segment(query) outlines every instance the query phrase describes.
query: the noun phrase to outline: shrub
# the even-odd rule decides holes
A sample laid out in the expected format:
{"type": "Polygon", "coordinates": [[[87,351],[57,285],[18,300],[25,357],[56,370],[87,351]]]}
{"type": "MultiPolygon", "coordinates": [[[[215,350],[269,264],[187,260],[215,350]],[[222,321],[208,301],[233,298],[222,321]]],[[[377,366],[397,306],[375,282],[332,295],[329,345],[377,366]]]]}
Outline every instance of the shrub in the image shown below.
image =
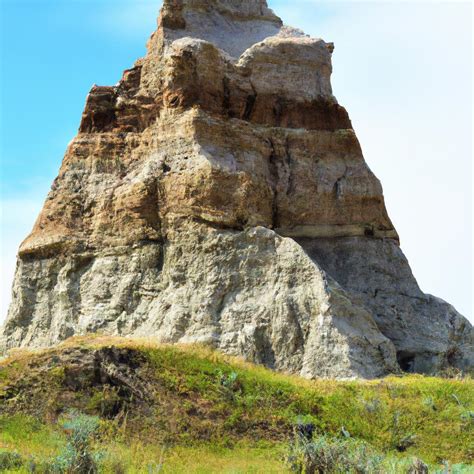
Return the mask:
{"type": "Polygon", "coordinates": [[[290,447],[290,452],[288,458],[288,463],[291,470],[299,474],[317,474],[347,473],[368,474],[383,473],[382,466],[384,458],[376,453],[366,444],[362,442],[349,439],[342,440],[325,436],[320,437],[310,441],[304,436],[297,435],[294,441],[290,447]]]}
{"type": "Polygon", "coordinates": [[[407,433],[403,428],[400,418],[400,412],[396,411],[393,416],[391,429],[391,433],[390,448],[402,452],[406,451],[410,447],[414,445],[416,440],[416,435],[412,433],[407,433]]]}
{"type": "MultiPolygon", "coordinates": [[[[331,438],[327,436],[321,436],[312,440],[306,429],[306,425],[297,425],[295,429],[295,438],[290,447],[287,463],[292,471],[301,474],[383,474],[394,473],[417,474],[428,474],[430,467],[420,459],[412,457],[402,457],[380,453],[367,443],[353,438],[331,438]]],[[[446,465],[442,471],[436,471],[436,474],[466,474],[473,471],[467,471],[463,465],[446,465]]]]}
{"type": "Polygon", "coordinates": [[[72,410],[68,415],[62,426],[67,436],[67,444],[63,450],[50,464],[47,471],[51,473],[59,473],[90,474],[98,472],[98,463],[102,457],[101,453],[93,451],[91,444],[94,435],[97,431],[99,427],[99,418],[85,415],[72,410]]]}
{"type": "Polygon", "coordinates": [[[230,390],[235,390],[236,388],[240,388],[240,387],[237,381],[238,375],[237,373],[233,371],[228,374],[224,373],[222,370],[218,370],[217,373],[220,385],[230,390]]]}
{"type": "Polygon", "coordinates": [[[221,394],[226,398],[231,400],[235,400],[235,396],[242,391],[242,385],[238,378],[238,374],[233,371],[228,374],[219,369],[217,372],[218,381],[221,394]]]}
{"type": "Polygon", "coordinates": [[[11,469],[16,469],[22,467],[23,463],[23,459],[18,453],[6,451],[0,451],[0,472],[2,472],[11,469]]]}

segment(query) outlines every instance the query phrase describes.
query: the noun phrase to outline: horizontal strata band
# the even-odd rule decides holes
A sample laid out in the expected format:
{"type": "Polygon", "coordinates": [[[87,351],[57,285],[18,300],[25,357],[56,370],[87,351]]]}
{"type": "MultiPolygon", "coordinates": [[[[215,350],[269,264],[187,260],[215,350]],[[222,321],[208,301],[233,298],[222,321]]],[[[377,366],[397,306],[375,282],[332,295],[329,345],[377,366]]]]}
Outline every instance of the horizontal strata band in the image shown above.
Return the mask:
{"type": "Polygon", "coordinates": [[[399,241],[399,237],[395,229],[378,229],[368,225],[327,225],[324,224],[320,225],[300,225],[288,228],[278,228],[274,230],[283,237],[290,237],[295,238],[299,237],[308,238],[323,238],[346,237],[358,237],[363,236],[377,238],[385,238],[399,241]]]}

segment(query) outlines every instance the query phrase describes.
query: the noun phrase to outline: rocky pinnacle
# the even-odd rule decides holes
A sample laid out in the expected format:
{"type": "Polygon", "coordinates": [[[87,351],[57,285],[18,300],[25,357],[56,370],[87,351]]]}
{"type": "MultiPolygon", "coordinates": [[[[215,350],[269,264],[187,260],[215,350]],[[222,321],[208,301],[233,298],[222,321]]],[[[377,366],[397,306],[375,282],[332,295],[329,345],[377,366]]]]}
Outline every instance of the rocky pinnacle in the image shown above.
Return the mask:
{"type": "Polygon", "coordinates": [[[202,343],[275,369],[309,377],[374,378],[402,370],[429,373],[451,366],[466,370],[474,366],[474,332],[468,321],[442,300],[422,293],[400,248],[398,235],[387,213],[380,183],[366,164],[346,110],[336,100],[331,87],[333,45],[284,25],[263,0],[164,0],[156,32],[150,37],[146,56],[135,63],[114,87],[94,86],[89,93],[77,137],[69,144],[61,168],[32,231],[20,247],[10,310],[0,336],[1,348],[49,346],[76,334],[96,333],[153,338],[163,342],[202,343]]]}

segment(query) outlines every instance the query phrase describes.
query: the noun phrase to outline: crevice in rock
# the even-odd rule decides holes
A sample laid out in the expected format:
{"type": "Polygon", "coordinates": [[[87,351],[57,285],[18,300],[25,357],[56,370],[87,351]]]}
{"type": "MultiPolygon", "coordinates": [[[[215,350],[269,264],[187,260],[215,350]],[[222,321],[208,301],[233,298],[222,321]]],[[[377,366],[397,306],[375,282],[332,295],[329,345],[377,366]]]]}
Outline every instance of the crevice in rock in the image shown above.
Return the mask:
{"type": "Polygon", "coordinates": [[[281,125],[284,105],[282,97],[278,97],[275,102],[273,108],[273,112],[275,121],[275,125],[278,127],[282,126],[281,125]]]}
{"type": "Polygon", "coordinates": [[[412,353],[407,351],[398,351],[397,354],[397,360],[399,364],[402,371],[409,373],[414,373],[415,371],[415,354],[412,353]]]}
{"type": "Polygon", "coordinates": [[[256,348],[256,352],[258,359],[256,362],[260,363],[271,369],[275,369],[275,352],[272,345],[271,340],[267,332],[267,328],[263,327],[257,327],[254,334],[254,339],[256,348]]]}
{"type": "Polygon", "coordinates": [[[333,188],[333,192],[337,200],[338,199],[339,199],[341,195],[340,185],[341,181],[342,178],[339,178],[335,183],[333,188]]]}
{"type": "Polygon", "coordinates": [[[375,237],[375,231],[373,226],[371,225],[367,225],[364,230],[364,235],[371,238],[375,237]]]}
{"type": "Polygon", "coordinates": [[[118,96],[116,87],[102,86],[94,86],[91,90],[88,96],[79,131],[82,133],[96,133],[112,130],[116,121],[115,109],[118,96]]]}
{"type": "Polygon", "coordinates": [[[232,117],[233,115],[231,108],[231,95],[230,82],[228,77],[224,75],[223,82],[223,103],[222,105],[225,116],[232,117]]]}
{"type": "Polygon", "coordinates": [[[276,230],[279,226],[279,219],[278,196],[278,191],[277,189],[279,181],[279,177],[278,166],[277,162],[278,158],[273,140],[270,137],[268,140],[271,148],[271,152],[269,158],[269,167],[272,184],[273,195],[272,204],[272,228],[276,230]]]}
{"type": "Polygon", "coordinates": [[[229,230],[240,231],[244,230],[244,225],[240,222],[236,223],[236,225],[227,224],[223,222],[219,222],[211,221],[200,216],[192,216],[191,218],[195,223],[203,224],[216,230],[229,230]]]}
{"type": "Polygon", "coordinates": [[[169,102],[169,107],[174,108],[178,107],[180,104],[180,99],[179,95],[175,95],[169,102]]]}
{"type": "Polygon", "coordinates": [[[288,136],[287,135],[285,142],[285,152],[286,164],[288,168],[288,180],[287,184],[286,195],[288,196],[293,193],[294,183],[294,177],[292,169],[292,159],[290,149],[290,140],[288,136]]]}
{"type": "Polygon", "coordinates": [[[346,179],[347,175],[347,166],[346,164],[344,171],[344,172],[336,181],[333,188],[333,193],[336,199],[340,199],[342,196],[342,190],[341,183],[346,179]]]}
{"type": "MultiPolygon", "coordinates": [[[[71,307],[75,312],[80,313],[82,306],[81,281],[83,276],[91,269],[94,263],[95,256],[91,255],[79,255],[72,258],[71,267],[72,267],[67,273],[68,282],[67,293],[71,307]]],[[[66,322],[74,323],[74,320],[66,322]]],[[[65,312],[65,316],[67,316],[67,312],[65,312]]]]}
{"type": "Polygon", "coordinates": [[[457,363],[460,358],[462,358],[462,354],[458,347],[456,346],[452,346],[446,351],[444,359],[445,359],[445,365],[449,366],[450,367],[456,367],[457,363]]]}
{"type": "Polygon", "coordinates": [[[306,338],[305,333],[302,327],[302,321],[299,319],[297,310],[294,306],[291,301],[288,304],[288,319],[291,323],[293,327],[293,335],[294,333],[293,342],[294,346],[291,348],[296,352],[300,348],[304,347],[306,338]]]}
{"type": "Polygon", "coordinates": [[[175,0],[168,0],[164,2],[162,13],[160,19],[160,26],[164,28],[168,28],[173,30],[186,29],[186,22],[183,15],[183,3],[179,1],[175,0]]]}
{"type": "Polygon", "coordinates": [[[242,116],[243,121],[244,120],[250,120],[254,109],[257,98],[257,93],[253,85],[250,82],[253,92],[253,93],[247,96],[244,112],[242,116]]]}

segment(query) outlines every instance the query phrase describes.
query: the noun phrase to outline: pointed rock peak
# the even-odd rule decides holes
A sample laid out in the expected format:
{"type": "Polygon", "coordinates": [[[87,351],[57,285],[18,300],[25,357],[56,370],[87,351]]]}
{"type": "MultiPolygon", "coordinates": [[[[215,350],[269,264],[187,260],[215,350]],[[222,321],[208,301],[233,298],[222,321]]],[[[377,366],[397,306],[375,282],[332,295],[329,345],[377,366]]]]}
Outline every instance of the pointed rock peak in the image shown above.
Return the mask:
{"type": "MultiPolygon", "coordinates": [[[[268,6],[266,0],[164,0],[163,5],[162,12],[169,16],[168,19],[178,19],[187,13],[193,12],[195,14],[202,13],[200,14],[211,15],[217,13],[234,19],[238,19],[242,21],[254,19],[273,22],[281,24],[281,20],[268,6]]],[[[177,23],[169,27],[181,28],[183,25],[182,18],[177,23]]]]}
{"type": "Polygon", "coordinates": [[[190,37],[208,41],[234,57],[239,57],[246,49],[268,37],[279,34],[283,26],[281,19],[269,8],[265,0],[164,0],[160,16],[159,24],[164,33],[165,38],[172,41],[184,37],[190,37]]]}

